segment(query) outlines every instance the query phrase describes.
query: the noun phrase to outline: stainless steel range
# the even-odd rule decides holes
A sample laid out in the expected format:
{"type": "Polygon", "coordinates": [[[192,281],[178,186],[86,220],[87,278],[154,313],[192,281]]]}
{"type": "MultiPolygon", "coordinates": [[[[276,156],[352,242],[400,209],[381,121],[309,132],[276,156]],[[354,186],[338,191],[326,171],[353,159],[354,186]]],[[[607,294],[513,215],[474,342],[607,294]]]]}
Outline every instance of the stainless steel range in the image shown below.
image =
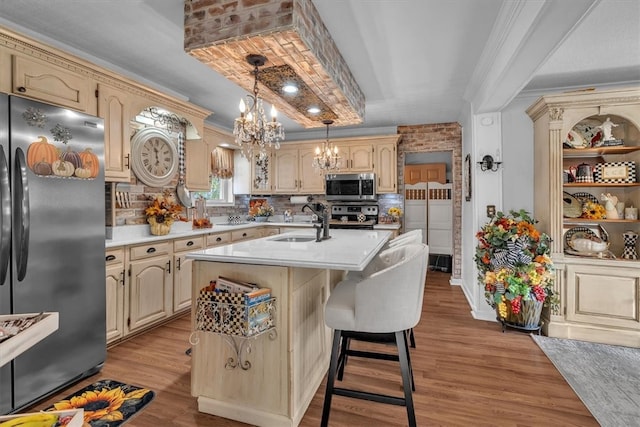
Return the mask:
{"type": "Polygon", "coordinates": [[[377,204],[349,203],[333,204],[331,208],[330,228],[339,229],[373,229],[374,225],[378,223],[378,215],[379,209],[377,204]]]}

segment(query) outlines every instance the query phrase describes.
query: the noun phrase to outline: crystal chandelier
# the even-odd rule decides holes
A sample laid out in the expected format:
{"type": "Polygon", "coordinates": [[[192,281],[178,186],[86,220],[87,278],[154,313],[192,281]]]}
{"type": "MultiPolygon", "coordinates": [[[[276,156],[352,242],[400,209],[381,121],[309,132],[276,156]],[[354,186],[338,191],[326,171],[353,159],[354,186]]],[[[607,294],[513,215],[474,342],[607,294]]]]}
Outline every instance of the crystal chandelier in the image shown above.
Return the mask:
{"type": "Polygon", "coordinates": [[[266,148],[274,145],[277,150],[280,146],[280,141],[284,140],[284,130],[281,124],[276,119],[277,113],[275,107],[271,107],[271,121],[268,121],[265,115],[262,100],[258,95],[258,81],[259,67],[264,65],[266,61],[265,57],[261,55],[250,54],[246,58],[247,62],[255,67],[253,72],[255,79],[253,93],[246,96],[247,102],[242,98],[240,102],[240,117],[235,119],[233,132],[236,144],[240,146],[242,154],[245,158],[249,159],[253,158],[254,153],[258,153],[261,160],[267,157],[266,148]]]}
{"type": "Polygon", "coordinates": [[[313,161],[313,166],[317,169],[322,172],[329,170],[335,170],[339,168],[339,162],[340,158],[338,154],[338,147],[331,144],[329,140],[329,126],[333,124],[333,120],[323,120],[323,124],[326,124],[326,139],[323,143],[322,148],[316,147],[314,160],[313,161]]]}

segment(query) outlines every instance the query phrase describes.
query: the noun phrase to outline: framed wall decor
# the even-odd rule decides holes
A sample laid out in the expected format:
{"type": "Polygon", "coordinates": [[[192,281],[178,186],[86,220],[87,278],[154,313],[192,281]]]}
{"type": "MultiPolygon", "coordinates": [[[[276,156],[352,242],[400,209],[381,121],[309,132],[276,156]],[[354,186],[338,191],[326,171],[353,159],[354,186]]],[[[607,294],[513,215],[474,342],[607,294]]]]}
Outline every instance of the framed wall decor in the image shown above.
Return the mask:
{"type": "Polygon", "coordinates": [[[464,161],[464,168],[463,172],[464,180],[464,185],[465,201],[471,201],[472,188],[471,175],[471,161],[470,154],[467,154],[464,161]]]}

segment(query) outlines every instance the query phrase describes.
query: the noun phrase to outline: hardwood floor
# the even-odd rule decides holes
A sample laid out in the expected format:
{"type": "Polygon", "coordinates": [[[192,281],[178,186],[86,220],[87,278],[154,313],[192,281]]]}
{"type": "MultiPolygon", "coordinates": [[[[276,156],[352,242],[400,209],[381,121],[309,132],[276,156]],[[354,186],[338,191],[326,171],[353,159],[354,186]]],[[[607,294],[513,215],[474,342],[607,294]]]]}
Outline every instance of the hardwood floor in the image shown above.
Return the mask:
{"type": "MultiPolygon", "coordinates": [[[[449,274],[429,271],[422,318],[415,330],[417,348],[411,352],[416,386],[414,397],[418,426],[599,426],[596,421],[548,359],[527,334],[512,330],[502,333],[498,323],[473,320],[461,289],[449,285],[449,274]]],[[[186,353],[190,331],[189,317],[185,316],[110,349],[105,366],[100,373],[44,401],[32,409],[42,409],[63,398],[72,392],[99,379],[112,379],[150,388],[156,392],[156,396],[146,409],[128,423],[126,427],[191,426],[244,426],[245,424],[197,412],[196,400],[190,394],[190,358],[186,353]]],[[[334,396],[329,426],[402,426],[407,424],[405,408],[334,396]]],[[[362,384],[369,390],[402,394],[398,363],[350,358],[345,374],[345,385],[362,384]]],[[[315,396],[300,425],[304,427],[319,426],[324,394],[324,382],[315,396]]],[[[355,343],[353,348],[366,347],[361,343],[355,343]]]]}

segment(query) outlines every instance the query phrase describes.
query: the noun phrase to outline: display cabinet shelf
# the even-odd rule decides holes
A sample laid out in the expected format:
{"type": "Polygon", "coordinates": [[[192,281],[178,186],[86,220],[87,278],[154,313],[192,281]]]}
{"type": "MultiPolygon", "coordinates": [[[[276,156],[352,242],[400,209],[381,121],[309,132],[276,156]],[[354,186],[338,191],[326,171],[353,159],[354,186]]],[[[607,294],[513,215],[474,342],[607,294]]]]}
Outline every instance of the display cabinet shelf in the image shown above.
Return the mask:
{"type": "Polygon", "coordinates": [[[620,219],[602,219],[598,220],[585,218],[565,218],[563,222],[567,225],[573,225],[571,224],[580,225],[588,224],[611,223],[620,223],[635,224],[639,224],[640,220],[620,219]]]}
{"type": "Polygon", "coordinates": [[[574,188],[583,187],[581,188],[590,187],[601,187],[599,188],[606,187],[640,187],[640,183],[602,183],[587,182],[583,183],[567,183],[563,184],[563,188],[574,188]]]}
{"type": "Polygon", "coordinates": [[[623,155],[631,153],[640,150],[640,146],[626,146],[622,146],[604,147],[588,148],[582,149],[563,149],[563,158],[580,158],[599,157],[605,155],[623,155]]]}

